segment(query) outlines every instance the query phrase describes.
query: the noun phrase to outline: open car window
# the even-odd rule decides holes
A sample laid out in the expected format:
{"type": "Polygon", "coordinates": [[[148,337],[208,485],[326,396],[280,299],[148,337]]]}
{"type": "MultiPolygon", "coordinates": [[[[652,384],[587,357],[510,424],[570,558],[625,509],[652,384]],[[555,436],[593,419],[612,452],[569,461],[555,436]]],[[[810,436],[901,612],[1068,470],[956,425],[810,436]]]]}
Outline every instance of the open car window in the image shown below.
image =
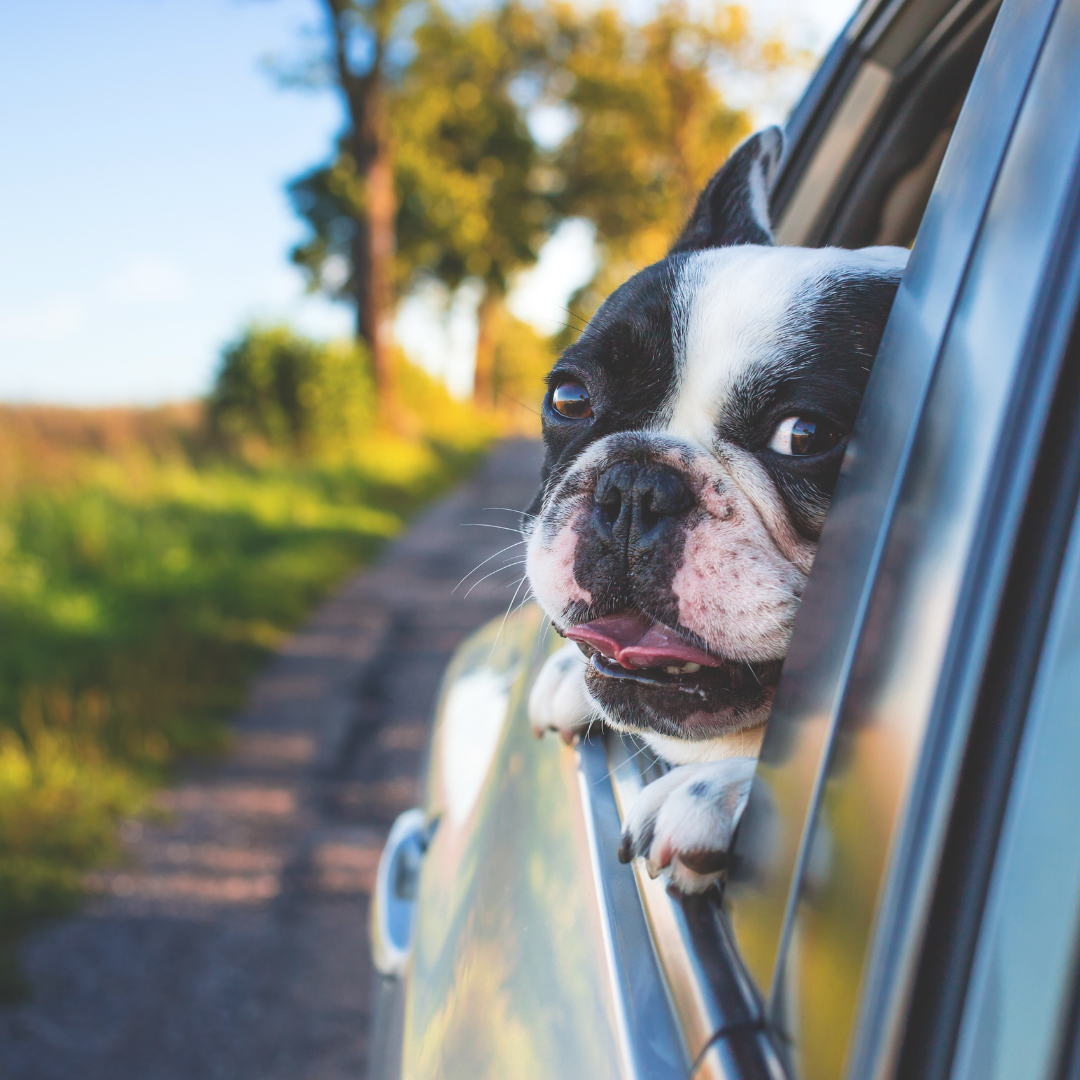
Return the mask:
{"type": "MultiPolygon", "coordinates": [[[[678,898],[635,866],[641,902],[686,1053],[698,1077],[777,1075],[799,1031],[790,1023],[773,985],[791,930],[793,897],[805,866],[804,835],[814,818],[819,783],[847,669],[846,656],[861,627],[859,614],[879,535],[888,526],[890,492],[921,407],[934,363],[1009,133],[1046,25],[1020,36],[1028,51],[1012,81],[993,70],[975,84],[980,106],[961,113],[998,13],[998,3],[934,2],[864,5],[816,79],[790,125],[787,157],[772,204],[780,243],[858,245],[881,243],[911,245],[922,226],[926,251],[908,288],[908,319],[891,330],[899,368],[878,376],[878,415],[871,416],[874,450],[864,456],[862,487],[849,492],[842,537],[815,569],[804,605],[817,627],[807,636],[795,633],[762,762],[763,777],[740,837],[724,911],[713,897],[678,898]],[[913,338],[910,322],[930,318],[929,334],[913,338]],[[937,181],[942,189],[935,208],[929,199],[937,181]],[[956,141],[951,169],[946,162],[948,148],[956,141]]],[[[611,779],[620,812],[661,766],[639,742],[610,733],[581,747],[583,775],[611,779]]],[[[825,1015],[817,1030],[841,1034],[840,1054],[846,1050],[844,1026],[825,1015]]],[[[612,895],[611,926],[631,917],[612,895]]],[[[852,1008],[855,992],[849,988],[840,1005],[852,1008]]],[[[838,1069],[806,1075],[839,1076],[838,1069]]]]}

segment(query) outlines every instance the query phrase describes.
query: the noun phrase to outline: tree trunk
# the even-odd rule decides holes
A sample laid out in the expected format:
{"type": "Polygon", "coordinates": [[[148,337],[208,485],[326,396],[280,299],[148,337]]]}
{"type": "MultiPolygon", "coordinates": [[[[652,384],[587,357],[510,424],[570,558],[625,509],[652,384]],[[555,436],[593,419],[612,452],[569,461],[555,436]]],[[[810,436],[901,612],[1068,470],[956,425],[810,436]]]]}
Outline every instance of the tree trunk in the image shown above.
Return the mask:
{"type": "Polygon", "coordinates": [[[369,343],[373,372],[380,401],[384,405],[388,404],[392,394],[393,378],[392,365],[393,262],[395,250],[395,197],[393,169],[390,150],[386,138],[381,138],[367,174],[367,229],[369,278],[366,301],[368,309],[365,321],[370,333],[369,343]]]}
{"type": "Polygon", "coordinates": [[[372,351],[373,331],[370,322],[371,309],[368,302],[370,274],[370,244],[366,220],[357,220],[351,247],[352,277],[351,289],[355,312],[355,336],[372,351]]]}
{"type": "Polygon", "coordinates": [[[363,211],[352,247],[353,283],[357,335],[369,348],[373,376],[381,404],[386,405],[392,395],[392,355],[393,263],[395,248],[395,226],[396,204],[391,148],[380,117],[381,95],[375,87],[368,87],[362,104],[365,114],[347,141],[354,160],[364,195],[363,211]]]}
{"type": "Polygon", "coordinates": [[[392,344],[393,268],[396,212],[392,154],[389,137],[383,71],[383,60],[393,15],[398,5],[396,0],[377,0],[368,16],[374,33],[372,65],[365,75],[355,75],[350,68],[347,55],[347,21],[355,13],[351,0],[325,0],[331,29],[338,80],[349,115],[349,130],[344,140],[354,162],[364,201],[357,215],[357,229],[352,248],[352,290],[356,311],[356,333],[370,351],[372,373],[381,405],[386,408],[392,396],[392,344]]]}
{"type": "Polygon", "coordinates": [[[477,338],[474,377],[474,401],[480,408],[493,409],[496,404],[496,353],[498,325],[501,314],[501,296],[489,285],[485,290],[477,309],[477,338]]]}

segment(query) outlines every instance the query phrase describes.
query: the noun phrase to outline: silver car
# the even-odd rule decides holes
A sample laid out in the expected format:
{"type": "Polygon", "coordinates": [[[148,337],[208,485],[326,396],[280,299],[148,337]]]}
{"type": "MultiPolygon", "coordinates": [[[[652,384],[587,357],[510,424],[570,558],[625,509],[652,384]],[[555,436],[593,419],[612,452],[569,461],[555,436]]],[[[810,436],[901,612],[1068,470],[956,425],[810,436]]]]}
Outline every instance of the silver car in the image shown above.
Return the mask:
{"type": "Polygon", "coordinates": [[[616,857],[621,818],[643,784],[665,768],[631,738],[599,732],[573,746],[531,736],[525,708],[532,679],[554,643],[539,609],[527,607],[462,646],[446,676],[432,742],[424,806],[398,820],[383,857],[373,912],[373,945],[382,983],[371,1077],[416,1080],[789,1077],[804,1080],[1063,1080],[1080,1076],[1078,954],[1080,936],[1080,339],[1075,323],[1080,279],[1080,0],[874,0],[860,7],[787,123],[788,155],[772,206],[778,242],[805,245],[913,244],[912,255],[876,361],[790,647],[748,809],[738,831],[725,890],[684,898],[616,857]]]}

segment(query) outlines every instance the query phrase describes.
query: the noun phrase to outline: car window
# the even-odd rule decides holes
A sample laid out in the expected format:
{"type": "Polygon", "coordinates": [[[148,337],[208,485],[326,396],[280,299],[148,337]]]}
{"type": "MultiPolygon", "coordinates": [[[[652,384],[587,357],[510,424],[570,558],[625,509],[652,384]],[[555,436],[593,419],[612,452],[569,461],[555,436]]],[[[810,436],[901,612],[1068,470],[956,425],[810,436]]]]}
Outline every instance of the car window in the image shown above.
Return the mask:
{"type": "Polygon", "coordinates": [[[833,245],[854,248],[876,244],[912,245],[959,113],[999,7],[998,0],[948,2],[925,0],[904,5],[865,5],[847,32],[854,37],[843,61],[834,61],[830,85],[810,87],[817,104],[794,112],[787,160],[773,195],[772,208],[778,242],[802,245],[833,245]]]}
{"type": "MultiPolygon", "coordinates": [[[[788,653],[759,769],[777,806],[754,809],[764,796],[755,791],[738,842],[749,876],[728,890],[741,950],[762,996],[769,997],[787,919],[790,888],[802,859],[804,827],[814,806],[821,766],[835,720],[852,645],[861,625],[864,591],[893,502],[892,480],[899,472],[978,228],[1027,81],[1027,69],[1040,45],[1043,32],[1014,7],[1006,14],[1024,27],[1021,35],[1010,21],[996,35],[998,54],[1010,53],[1016,69],[1013,79],[983,73],[974,90],[980,106],[964,112],[939,178],[939,197],[929,203],[922,225],[926,243],[917,246],[897,297],[854,433],[860,456],[849,455],[839,482],[788,653]],[[759,843],[768,847],[766,863],[756,856],[759,843]],[[759,817],[764,831],[757,835],[759,817]]],[[[988,60],[1000,64],[992,49],[988,60]]]]}
{"type": "Polygon", "coordinates": [[[1018,514],[1011,468],[1036,450],[1047,397],[1029,400],[1027,335],[1041,308],[1044,271],[1052,260],[1072,170],[1072,136],[1056,140],[1045,128],[1052,94],[1065,101],[1044,57],[1015,130],[1014,122],[1055,6],[1005,2],[947,152],[878,359],[842,478],[799,618],[763,752],[758,783],[736,847],[747,873],[728,890],[738,942],[798,1076],[822,1077],[870,1075],[894,1048],[910,983],[909,963],[965,729],[959,718],[970,715],[970,684],[946,678],[962,649],[981,655],[987,607],[996,603],[1018,514]],[[1036,443],[1014,446],[1009,471],[994,468],[1018,432],[1036,443]],[[909,799],[925,808],[924,816],[903,813],[909,799]],[[875,919],[881,929],[870,952],[875,919]],[[999,161],[1013,139],[999,178],[999,161]]]}

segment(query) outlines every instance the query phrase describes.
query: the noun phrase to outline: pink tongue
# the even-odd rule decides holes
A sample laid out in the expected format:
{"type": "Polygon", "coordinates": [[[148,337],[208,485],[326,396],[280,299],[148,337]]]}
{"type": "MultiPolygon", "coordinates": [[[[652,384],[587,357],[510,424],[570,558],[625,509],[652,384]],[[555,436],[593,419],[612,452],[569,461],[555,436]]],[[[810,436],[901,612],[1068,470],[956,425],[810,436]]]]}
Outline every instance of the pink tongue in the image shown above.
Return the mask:
{"type": "Polygon", "coordinates": [[[673,632],[636,612],[624,611],[573,627],[566,631],[566,637],[572,640],[589,644],[605,656],[615,660],[623,667],[629,669],[679,665],[689,662],[712,667],[719,666],[721,661],[684,641],[673,632]]]}

